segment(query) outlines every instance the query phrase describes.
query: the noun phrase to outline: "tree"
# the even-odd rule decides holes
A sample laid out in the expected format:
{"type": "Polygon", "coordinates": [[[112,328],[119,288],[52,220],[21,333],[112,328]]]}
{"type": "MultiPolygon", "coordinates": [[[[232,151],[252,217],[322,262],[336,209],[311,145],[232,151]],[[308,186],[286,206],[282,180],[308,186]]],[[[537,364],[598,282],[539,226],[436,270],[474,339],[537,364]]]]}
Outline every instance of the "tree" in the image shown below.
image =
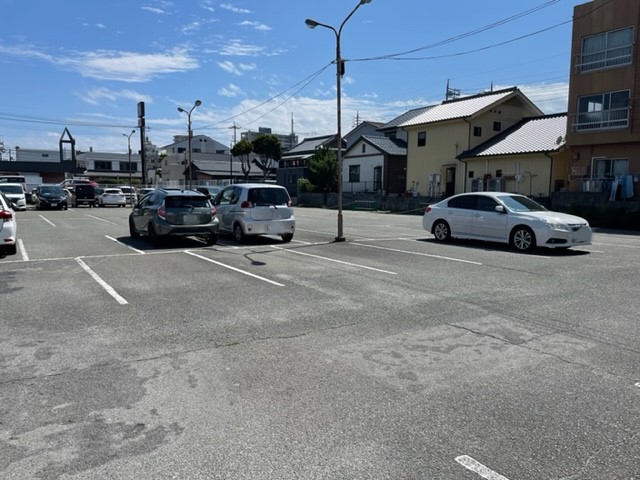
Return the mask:
{"type": "Polygon", "coordinates": [[[319,148],[310,159],[308,163],[308,178],[311,184],[315,185],[318,190],[326,194],[333,191],[337,191],[337,160],[335,152],[327,148],[319,148]]]}
{"type": "Polygon", "coordinates": [[[280,141],[274,134],[264,134],[262,135],[258,135],[253,141],[253,151],[260,156],[260,162],[256,162],[263,173],[263,178],[265,181],[271,171],[275,170],[276,162],[281,159],[282,151],[280,141]]]}
{"type": "Polygon", "coordinates": [[[253,146],[251,142],[245,139],[242,139],[234,145],[231,150],[231,154],[236,157],[240,158],[242,171],[246,180],[244,181],[248,181],[248,177],[251,169],[250,156],[253,150],[253,146]]]}

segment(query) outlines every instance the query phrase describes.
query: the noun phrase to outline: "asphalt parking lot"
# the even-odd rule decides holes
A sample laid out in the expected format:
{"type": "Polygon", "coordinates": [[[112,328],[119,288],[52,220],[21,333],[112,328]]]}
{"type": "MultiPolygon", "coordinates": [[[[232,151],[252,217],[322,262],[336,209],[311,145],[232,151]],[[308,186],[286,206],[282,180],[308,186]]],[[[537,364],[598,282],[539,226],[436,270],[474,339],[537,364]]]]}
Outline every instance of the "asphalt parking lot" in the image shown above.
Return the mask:
{"type": "Polygon", "coordinates": [[[640,294],[640,236],[618,232],[595,232],[593,245],[575,250],[517,253],[504,246],[470,242],[436,243],[421,227],[421,217],[344,211],[345,243],[335,243],[336,211],[296,208],[297,231],[291,244],[267,237],[240,244],[225,236],[211,248],[196,239],[179,240],[158,248],[128,236],[127,208],[73,208],[66,211],[18,211],[19,254],[0,259],[0,477],[10,479],[398,479],[579,480],[640,478],[640,294]]]}

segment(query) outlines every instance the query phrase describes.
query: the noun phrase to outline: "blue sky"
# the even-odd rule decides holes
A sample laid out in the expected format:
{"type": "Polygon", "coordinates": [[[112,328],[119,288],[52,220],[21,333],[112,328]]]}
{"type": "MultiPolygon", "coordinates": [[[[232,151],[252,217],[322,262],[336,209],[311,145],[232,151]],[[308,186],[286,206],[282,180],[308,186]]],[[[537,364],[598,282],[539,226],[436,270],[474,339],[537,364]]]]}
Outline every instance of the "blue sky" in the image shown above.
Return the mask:
{"type": "MultiPolygon", "coordinates": [[[[233,124],[241,131],[269,127],[276,133],[290,133],[292,117],[299,138],[335,133],[336,125],[335,34],[326,28],[307,29],[304,22],[307,17],[337,28],[359,0],[143,0],[64,0],[0,0],[0,140],[8,148],[56,149],[65,126],[73,134],[78,150],[126,152],[127,140],[122,135],[137,126],[136,104],[145,101],[148,138],[159,147],[171,143],[174,135],[186,133],[186,115],[177,111],[178,106],[190,109],[197,98],[203,102],[192,114],[193,134],[205,134],[227,145],[233,140],[233,124]]],[[[586,2],[573,0],[392,0],[374,0],[360,6],[344,27],[341,37],[342,57],[347,60],[342,86],[343,133],[352,129],[357,119],[385,122],[410,109],[443,101],[448,80],[463,96],[516,85],[547,114],[566,111],[573,6],[586,2]]],[[[134,152],[140,147],[137,134],[131,139],[134,152]]]]}

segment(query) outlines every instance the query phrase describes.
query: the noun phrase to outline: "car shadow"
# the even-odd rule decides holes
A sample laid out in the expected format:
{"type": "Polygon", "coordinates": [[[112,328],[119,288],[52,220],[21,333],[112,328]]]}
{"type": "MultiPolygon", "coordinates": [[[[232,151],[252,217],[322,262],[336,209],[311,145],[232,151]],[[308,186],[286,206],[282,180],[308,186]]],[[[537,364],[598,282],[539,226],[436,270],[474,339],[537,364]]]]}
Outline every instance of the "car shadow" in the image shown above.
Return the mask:
{"type": "Polygon", "coordinates": [[[527,252],[520,252],[515,250],[508,244],[476,240],[456,239],[452,239],[444,243],[438,241],[432,237],[418,239],[420,242],[457,247],[487,251],[498,251],[523,255],[558,257],[570,257],[586,255],[592,253],[586,250],[578,250],[571,248],[551,248],[537,247],[527,252]]]}

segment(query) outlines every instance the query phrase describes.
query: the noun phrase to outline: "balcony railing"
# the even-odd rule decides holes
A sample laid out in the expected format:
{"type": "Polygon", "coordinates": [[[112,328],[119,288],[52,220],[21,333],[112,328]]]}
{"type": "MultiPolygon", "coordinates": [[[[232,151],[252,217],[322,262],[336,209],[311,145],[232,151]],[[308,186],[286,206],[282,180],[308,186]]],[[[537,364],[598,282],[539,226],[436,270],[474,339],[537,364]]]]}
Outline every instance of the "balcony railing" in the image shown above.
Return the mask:
{"type": "Polygon", "coordinates": [[[579,65],[580,72],[585,72],[621,66],[631,64],[632,60],[632,46],[629,45],[619,47],[597,52],[582,55],[579,65]]]}
{"type": "Polygon", "coordinates": [[[574,131],[578,131],[604,129],[614,129],[627,128],[629,124],[629,110],[628,106],[623,108],[613,109],[594,112],[579,113],[575,115],[575,121],[573,124],[574,131]]]}

